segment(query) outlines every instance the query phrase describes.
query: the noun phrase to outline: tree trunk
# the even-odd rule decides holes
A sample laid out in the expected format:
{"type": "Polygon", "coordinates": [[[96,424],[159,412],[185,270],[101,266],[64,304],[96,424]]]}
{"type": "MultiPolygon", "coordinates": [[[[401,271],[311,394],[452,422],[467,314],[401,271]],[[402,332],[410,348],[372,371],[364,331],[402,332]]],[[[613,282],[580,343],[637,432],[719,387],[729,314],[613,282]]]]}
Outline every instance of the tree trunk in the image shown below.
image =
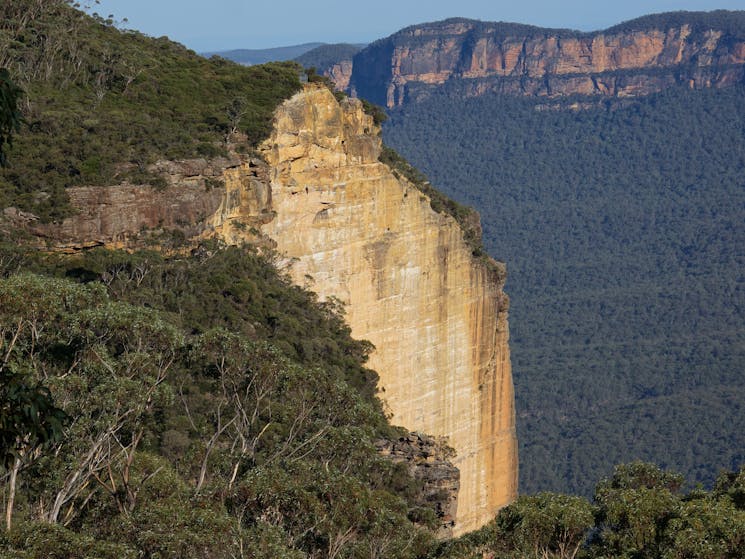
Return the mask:
{"type": "Polygon", "coordinates": [[[15,455],[12,469],[10,473],[8,501],[6,508],[6,528],[8,532],[11,530],[12,524],[12,518],[16,488],[17,476],[21,463],[19,457],[15,455]]]}

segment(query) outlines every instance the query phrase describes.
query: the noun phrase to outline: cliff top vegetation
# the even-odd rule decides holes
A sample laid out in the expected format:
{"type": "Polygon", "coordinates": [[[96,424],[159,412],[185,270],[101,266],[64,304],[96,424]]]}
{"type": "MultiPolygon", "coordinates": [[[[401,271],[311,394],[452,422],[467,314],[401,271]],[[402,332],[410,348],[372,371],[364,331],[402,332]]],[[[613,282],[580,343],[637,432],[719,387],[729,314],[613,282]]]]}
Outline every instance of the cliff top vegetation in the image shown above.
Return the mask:
{"type": "Polygon", "coordinates": [[[467,33],[472,36],[476,36],[488,34],[500,37],[541,37],[550,36],[567,37],[584,36],[588,33],[570,29],[546,28],[525,24],[509,22],[493,22],[464,18],[449,18],[444,20],[413,25],[405,28],[388,37],[373,42],[370,46],[377,46],[388,43],[396,45],[429,41],[432,36],[444,37],[451,36],[462,36],[462,34],[449,29],[458,24],[463,24],[468,27],[467,33]]]}
{"type": "Polygon", "coordinates": [[[745,38],[745,11],[715,10],[713,11],[679,11],[648,15],[621,23],[604,31],[608,33],[622,33],[655,29],[667,29],[680,27],[684,25],[689,25],[694,33],[701,33],[711,30],[717,30],[734,38],[745,38]]]}
{"type": "Polygon", "coordinates": [[[103,185],[128,181],[139,184],[158,184],[158,178],[148,173],[148,164],[163,158],[211,157],[225,153],[227,137],[235,130],[246,135],[248,150],[268,135],[275,106],[300,88],[299,67],[294,63],[277,63],[247,68],[220,58],[206,59],[167,38],[151,38],[136,32],[118,30],[113,20],[84,14],[66,1],[5,0],[0,29],[0,68],[7,68],[11,79],[25,91],[20,108],[26,123],[16,136],[9,168],[0,172],[0,207],[15,206],[44,220],[58,220],[71,212],[64,188],[77,185],[103,185]]]}

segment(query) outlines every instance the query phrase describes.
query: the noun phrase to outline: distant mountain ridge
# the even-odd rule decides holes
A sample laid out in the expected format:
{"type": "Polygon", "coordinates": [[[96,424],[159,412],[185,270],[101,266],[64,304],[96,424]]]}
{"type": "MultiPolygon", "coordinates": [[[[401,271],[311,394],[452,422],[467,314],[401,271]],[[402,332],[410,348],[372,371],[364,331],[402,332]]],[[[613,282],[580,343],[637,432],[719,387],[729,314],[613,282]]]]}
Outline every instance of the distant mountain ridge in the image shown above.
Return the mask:
{"type": "MultiPolygon", "coordinates": [[[[455,95],[473,97],[489,92],[546,97],[589,95],[604,97],[630,97],[644,95],[681,84],[692,88],[725,87],[745,81],[745,11],[718,10],[710,12],[671,12],[641,17],[600,31],[585,32],[568,29],[550,29],[515,23],[489,22],[457,18],[411,26],[369,45],[351,58],[352,74],[348,83],[338,81],[337,86],[372,102],[391,107],[421,100],[446,86],[453,89],[455,95]]],[[[334,80],[329,68],[318,68],[334,80]]]]}
{"type": "Polygon", "coordinates": [[[263,49],[239,49],[205,52],[201,54],[206,57],[216,55],[244,65],[252,65],[275,61],[286,61],[291,60],[325,44],[321,42],[313,42],[296,45],[263,49]]]}
{"type": "Polygon", "coordinates": [[[339,44],[324,44],[294,59],[305,68],[315,68],[331,79],[339,90],[347,90],[352,72],[352,60],[355,55],[366,46],[363,44],[352,44],[343,43],[339,44]]]}

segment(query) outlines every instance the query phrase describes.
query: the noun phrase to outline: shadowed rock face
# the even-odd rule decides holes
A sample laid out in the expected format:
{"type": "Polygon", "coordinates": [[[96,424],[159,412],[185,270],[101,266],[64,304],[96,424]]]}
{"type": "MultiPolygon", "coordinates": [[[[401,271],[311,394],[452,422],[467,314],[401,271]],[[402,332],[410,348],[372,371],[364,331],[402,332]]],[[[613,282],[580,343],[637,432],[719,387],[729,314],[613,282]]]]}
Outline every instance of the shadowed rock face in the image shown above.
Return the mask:
{"type": "Polygon", "coordinates": [[[69,251],[96,245],[131,248],[152,237],[152,232],[177,230],[185,238],[219,237],[229,243],[253,242],[277,248],[293,280],[316,291],[321,299],[334,297],[345,305],[347,320],[356,339],[368,339],[376,346],[368,364],[380,374],[381,396],[392,415],[392,422],[409,429],[445,438],[458,454],[451,460],[460,473],[457,507],[446,507],[454,536],[482,526],[517,495],[517,452],[513,388],[508,344],[507,297],[502,290],[504,279],[489,263],[474,256],[454,218],[433,211],[428,197],[377,159],[381,149],[380,130],[355,98],[338,102],[327,88],[310,86],[278,107],[273,133],[261,148],[265,159],[163,162],[150,169],[163,175],[169,185],[161,191],[145,185],[75,188],[69,193],[77,214],[57,224],[35,226],[32,216],[9,210],[0,218],[23,225],[52,247],[69,251]]]}
{"type": "Polygon", "coordinates": [[[439,522],[438,538],[451,538],[456,516],[460,473],[450,462],[452,451],[439,440],[425,434],[413,432],[396,440],[378,440],[375,444],[379,453],[393,462],[402,462],[406,464],[411,475],[422,483],[422,505],[433,509],[439,522]]]}
{"type": "Polygon", "coordinates": [[[397,106],[424,96],[434,86],[457,81],[464,95],[480,95],[491,91],[510,94],[552,97],[575,94],[623,97],[648,94],[676,84],[683,84],[693,88],[728,86],[745,81],[745,39],[716,29],[701,30],[685,23],[671,27],[631,31],[607,31],[587,34],[517,25],[463,20],[447,20],[442,22],[411,27],[371,45],[356,55],[349,89],[359,96],[389,107],[397,106]]]}
{"type": "Polygon", "coordinates": [[[324,71],[324,75],[327,75],[334,83],[339,90],[344,91],[348,89],[351,78],[353,66],[352,59],[348,60],[342,60],[336,63],[324,71]]]}

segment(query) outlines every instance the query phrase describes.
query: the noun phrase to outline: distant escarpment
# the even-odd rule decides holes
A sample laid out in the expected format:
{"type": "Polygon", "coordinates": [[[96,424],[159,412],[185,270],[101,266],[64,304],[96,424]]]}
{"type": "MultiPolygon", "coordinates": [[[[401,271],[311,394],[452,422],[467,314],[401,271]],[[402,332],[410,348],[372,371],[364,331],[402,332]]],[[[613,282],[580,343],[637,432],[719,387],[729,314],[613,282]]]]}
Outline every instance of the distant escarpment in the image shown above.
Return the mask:
{"type": "Polygon", "coordinates": [[[146,244],[166,245],[174,235],[183,239],[218,238],[230,244],[252,243],[275,249],[279,263],[297,283],[315,291],[321,299],[341,302],[354,337],[375,344],[368,365],[379,373],[381,394],[394,424],[446,439],[457,455],[451,460],[460,473],[459,483],[443,459],[430,452],[430,442],[411,439],[408,451],[398,443],[380,450],[401,461],[411,454],[414,475],[431,479],[432,494],[447,493],[438,507],[445,531],[458,535],[483,525],[517,496],[517,452],[513,388],[508,341],[508,299],[504,291],[504,267],[479,252],[469,237],[478,234],[474,215],[457,218],[441,209],[427,191],[381,161],[380,129],[358,99],[337,100],[327,87],[310,85],[278,107],[270,136],[259,148],[261,157],[239,156],[156,163],[147,170],[161,178],[162,188],[126,183],[104,187],[76,187],[67,189],[75,214],[55,223],[37,223],[29,213],[7,207],[0,222],[24,228],[52,248],[70,251],[97,245],[129,248],[146,244]],[[442,466],[429,477],[430,457],[442,466]]]}
{"type": "Polygon", "coordinates": [[[366,45],[356,44],[330,44],[317,47],[293,59],[307,68],[314,68],[331,79],[339,90],[347,90],[351,77],[353,64],[352,63],[353,57],[366,45]]]}
{"type": "Polygon", "coordinates": [[[716,11],[712,12],[680,12],[644,17],[602,31],[589,33],[560,29],[544,29],[525,25],[454,19],[412,26],[373,43],[354,56],[352,75],[348,86],[342,81],[337,84],[361,97],[390,108],[421,99],[446,85],[454,87],[458,95],[476,96],[491,92],[515,95],[554,97],[573,95],[587,95],[607,97],[629,97],[649,94],[679,84],[694,88],[724,87],[745,81],[745,12],[716,11]]]}

